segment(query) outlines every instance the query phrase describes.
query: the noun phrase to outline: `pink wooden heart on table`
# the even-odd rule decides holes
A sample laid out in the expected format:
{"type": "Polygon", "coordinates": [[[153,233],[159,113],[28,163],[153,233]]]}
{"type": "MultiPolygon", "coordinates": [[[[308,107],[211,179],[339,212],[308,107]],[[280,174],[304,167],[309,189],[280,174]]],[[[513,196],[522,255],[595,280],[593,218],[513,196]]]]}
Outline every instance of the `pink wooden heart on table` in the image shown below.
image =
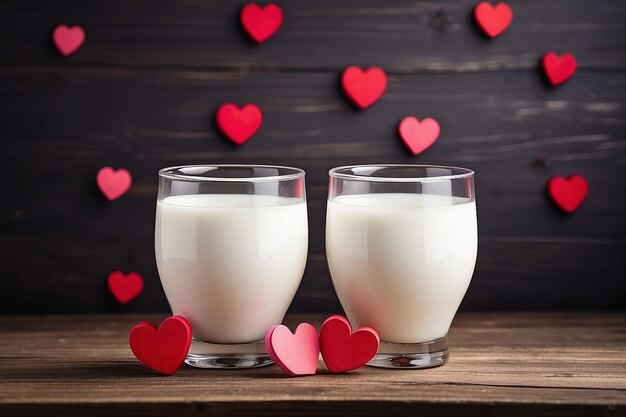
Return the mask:
{"type": "Polygon", "coordinates": [[[110,202],[120,197],[126,193],[132,184],[132,178],[130,173],[125,169],[120,169],[116,171],[110,167],[104,167],[99,170],[96,178],[97,184],[101,191],[110,202]]]}
{"type": "Polygon", "coordinates": [[[370,106],[374,103],[384,94],[387,84],[387,78],[385,73],[381,68],[375,67],[364,70],[356,66],[350,66],[343,73],[341,79],[342,86],[346,94],[359,108],[364,109],[370,106]]]}
{"type": "Polygon", "coordinates": [[[542,59],[542,65],[544,72],[550,83],[554,86],[561,84],[573,76],[576,70],[577,64],[573,55],[569,54],[564,54],[560,56],[553,52],[547,52],[542,59]]]}
{"type": "Polygon", "coordinates": [[[258,43],[264,42],[277,32],[281,25],[283,20],[283,13],[280,7],[275,4],[268,4],[262,8],[257,3],[250,3],[243,8],[240,15],[241,23],[248,34],[258,43]]]}
{"type": "Polygon", "coordinates": [[[573,175],[568,178],[558,177],[554,177],[549,180],[547,184],[547,190],[549,195],[557,206],[568,213],[574,212],[582,203],[587,197],[589,186],[585,178],[579,175],[573,175]]]}
{"type": "Polygon", "coordinates": [[[216,120],[219,128],[231,141],[238,145],[243,144],[255,134],[260,127],[263,119],[261,110],[255,104],[246,104],[241,109],[232,103],[224,103],[218,110],[216,116],[216,120]]]}
{"type": "Polygon", "coordinates": [[[107,283],[110,291],[121,304],[127,303],[137,297],[143,289],[143,279],[138,273],[132,272],[126,275],[120,271],[113,271],[108,275],[107,283]]]}
{"type": "Polygon", "coordinates": [[[82,27],[78,26],[69,27],[63,24],[58,26],[57,26],[53,32],[53,41],[60,53],[64,56],[69,56],[83,45],[85,38],[85,33],[82,27]]]}
{"type": "Polygon", "coordinates": [[[412,116],[407,116],[401,120],[398,126],[398,132],[400,137],[415,156],[428,148],[439,138],[440,132],[440,125],[435,119],[429,118],[424,118],[421,122],[416,118],[412,116]]]}
{"type": "Polygon", "coordinates": [[[270,327],[266,334],[265,341],[266,349],[270,357],[283,371],[292,376],[305,375],[311,375],[316,373],[320,350],[319,343],[319,336],[315,327],[308,323],[302,323],[296,329],[294,335],[285,325],[278,325],[270,327]]]}
{"type": "Polygon", "coordinates": [[[182,316],[172,316],[161,323],[158,329],[153,323],[147,322],[143,322],[133,327],[129,335],[129,343],[132,352],[138,360],[148,367],[163,374],[170,375],[174,373],[181,365],[186,357],[190,347],[192,336],[192,328],[188,321],[182,316]]]}
{"type": "Polygon", "coordinates": [[[336,373],[346,372],[352,370],[362,367],[374,357],[378,350],[380,338],[377,332],[372,327],[362,327],[353,332],[347,319],[341,316],[335,315],[326,319],[321,328],[320,333],[320,348],[323,360],[330,371],[336,373]]]}
{"type": "Polygon", "coordinates": [[[474,10],[474,17],[480,28],[484,31],[486,35],[492,38],[499,35],[506,30],[511,23],[513,18],[513,13],[509,5],[505,3],[499,3],[494,7],[488,1],[484,1],[479,3],[474,10]]]}

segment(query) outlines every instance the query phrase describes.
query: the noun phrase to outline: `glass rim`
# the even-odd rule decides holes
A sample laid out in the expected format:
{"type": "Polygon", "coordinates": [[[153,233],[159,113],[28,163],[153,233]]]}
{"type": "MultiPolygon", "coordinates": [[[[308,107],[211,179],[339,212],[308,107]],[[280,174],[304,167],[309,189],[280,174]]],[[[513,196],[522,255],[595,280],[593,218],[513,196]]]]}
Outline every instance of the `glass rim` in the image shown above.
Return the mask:
{"type": "Polygon", "coordinates": [[[439,165],[417,164],[362,164],[360,165],[350,165],[335,167],[329,170],[328,175],[332,178],[336,178],[361,181],[374,182],[433,182],[466,178],[472,177],[475,173],[472,169],[462,167],[439,165]],[[382,168],[434,168],[456,170],[461,172],[457,174],[441,175],[421,177],[376,177],[338,172],[344,170],[363,167],[366,168],[369,167],[373,168],[377,167],[382,168]]]}
{"type": "Polygon", "coordinates": [[[159,177],[174,180],[204,182],[265,182],[293,180],[305,177],[305,171],[299,168],[277,165],[251,164],[194,164],[192,165],[181,165],[162,168],[158,172],[159,177]],[[181,174],[170,172],[182,168],[269,168],[290,170],[292,172],[285,174],[262,176],[256,177],[252,176],[236,178],[230,177],[205,177],[197,175],[187,174],[181,174]]]}

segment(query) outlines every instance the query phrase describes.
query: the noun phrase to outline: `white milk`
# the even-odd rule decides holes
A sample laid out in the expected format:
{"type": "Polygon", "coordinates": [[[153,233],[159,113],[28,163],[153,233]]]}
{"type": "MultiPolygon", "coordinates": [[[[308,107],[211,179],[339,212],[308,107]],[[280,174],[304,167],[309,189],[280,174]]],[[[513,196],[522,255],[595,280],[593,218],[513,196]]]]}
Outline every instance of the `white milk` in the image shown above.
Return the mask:
{"type": "Polygon", "coordinates": [[[214,343],[243,343],[261,340],[271,325],[280,324],[301,280],[307,256],[308,235],[306,203],[294,198],[259,195],[183,195],[169,197],[157,202],[155,244],[157,265],[161,281],[173,313],[182,315],[190,321],[195,338],[214,343]]]}
{"type": "Polygon", "coordinates": [[[328,202],[326,235],[326,251],[335,289],[353,327],[370,326],[378,331],[383,341],[398,343],[414,343],[431,341],[445,336],[472,278],[477,252],[477,224],[475,203],[458,197],[410,194],[342,195],[328,202]]]}

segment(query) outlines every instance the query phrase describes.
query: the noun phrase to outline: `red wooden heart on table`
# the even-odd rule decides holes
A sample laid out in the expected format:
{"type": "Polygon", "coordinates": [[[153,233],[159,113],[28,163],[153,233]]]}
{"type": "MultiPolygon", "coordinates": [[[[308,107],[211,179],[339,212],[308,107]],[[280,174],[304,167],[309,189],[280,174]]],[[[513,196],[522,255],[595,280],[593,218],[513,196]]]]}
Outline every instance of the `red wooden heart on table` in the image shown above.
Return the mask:
{"type": "Polygon", "coordinates": [[[221,131],[235,144],[240,145],[244,143],[253,136],[260,127],[262,123],[262,112],[255,104],[247,104],[240,109],[234,103],[225,103],[217,110],[216,121],[221,131]]]}
{"type": "Polygon", "coordinates": [[[572,213],[580,206],[587,196],[589,188],[589,186],[585,178],[579,175],[573,175],[566,179],[562,177],[554,177],[549,180],[547,186],[547,190],[549,195],[556,204],[563,210],[568,213],[572,213]]]}
{"type": "Polygon", "coordinates": [[[143,288],[143,279],[138,273],[132,272],[127,275],[120,271],[113,271],[108,275],[107,283],[110,291],[120,303],[125,304],[137,297],[141,292],[143,288]]]}
{"type": "Polygon", "coordinates": [[[271,326],[266,333],[265,341],[266,349],[270,357],[283,371],[292,376],[305,375],[311,375],[316,373],[320,350],[319,345],[319,336],[315,327],[308,323],[302,323],[297,328],[294,334],[284,325],[271,326]]]}
{"type": "Polygon", "coordinates": [[[511,23],[513,18],[513,13],[509,5],[505,3],[499,3],[494,7],[488,2],[485,1],[478,4],[474,10],[474,17],[479,26],[485,33],[487,35],[492,38],[497,36],[507,29],[511,23]]]}
{"type": "Polygon", "coordinates": [[[378,350],[380,339],[378,333],[370,327],[362,327],[353,332],[347,319],[341,316],[332,316],[325,320],[320,331],[320,346],[322,357],[328,369],[332,372],[337,373],[344,372],[356,369],[364,365],[374,357],[378,350]]]}
{"type": "Polygon", "coordinates": [[[132,184],[132,178],[130,173],[125,169],[114,170],[110,167],[104,167],[99,170],[96,178],[97,184],[102,192],[109,201],[112,201],[120,197],[126,193],[132,184]]]}
{"type": "Polygon", "coordinates": [[[398,126],[398,133],[401,138],[415,156],[428,148],[439,138],[440,132],[440,125],[435,119],[429,118],[424,118],[421,122],[416,118],[412,116],[407,116],[401,120],[398,126]]]}
{"type": "Polygon", "coordinates": [[[275,4],[268,4],[262,8],[255,3],[250,3],[243,8],[240,15],[241,23],[246,31],[257,43],[261,43],[265,41],[278,31],[283,21],[283,13],[280,7],[275,4]]]}
{"type": "Polygon", "coordinates": [[[192,335],[192,328],[188,321],[182,316],[172,316],[161,323],[158,328],[153,324],[149,322],[143,322],[133,327],[129,335],[129,342],[132,352],[138,360],[148,367],[163,374],[170,375],[174,373],[181,365],[186,357],[190,347],[192,335]]]}
{"type": "Polygon", "coordinates": [[[550,83],[554,86],[561,84],[573,76],[576,70],[577,64],[573,55],[569,54],[564,54],[559,57],[555,52],[547,52],[542,59],[542,67],[550,83]]]}
{"type": "Polygon", "coordinates": [[[385,92],[387,84],[387,78],[385,73],[381,68],[375,67],[364,70],[356,66],[350,66],[343,73],[341,79],[342,86],[346,94],[359,108],[364,109],[370,106],[380,98],[385,92]]]}
{"type": "Polygon", "coordinates": [[[53,32],[53,42],[61,54],[68,57],[83,45],[85,38],[85,33],[81,26],[77,26],[69,27],[63,24],[58,26],[57,26],[53,32]]]}

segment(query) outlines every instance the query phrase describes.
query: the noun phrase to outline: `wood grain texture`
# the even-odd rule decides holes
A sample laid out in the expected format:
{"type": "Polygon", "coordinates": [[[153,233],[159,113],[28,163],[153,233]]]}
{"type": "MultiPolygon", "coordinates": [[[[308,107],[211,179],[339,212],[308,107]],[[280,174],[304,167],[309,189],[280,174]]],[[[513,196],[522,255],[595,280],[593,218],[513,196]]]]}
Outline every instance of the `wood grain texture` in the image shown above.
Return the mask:
{"type": "Polygon", "coordinates": [[[306,169],[310,228],[310,258],[303,283],[294,303],[294,311],[339,311],[323,255],[327,171],[330,167],[350,163],[409,162],[463,165],[476,169],[479,212],[480,249],[477,271],[463,308],[478,309],[620,308],[626,305],[625,259],[626,203],[626,174],[625,117],[626,73],[605,78],[579,73],[579,81],[550,92],[535,73],[404,75],[391,77],[387,94],[375,106],[363,113],[353,110],[337,88],[335,74],[240,74],[205,72],[44,68],[15,70],[11,68],[0,70],[0,92],[13,104],[3,112],[5,137],[0,144],[0,162],[14,173],[28,165],[28,174],[10,179],[11,194],[0,203],[3,250],[0,258],[7,272],[0,312],[151,311],[167,309],[154,264],[153,236],[157,170],[163,166],[191,163],[240,162],[291,164],[306,169]],[[236,148],[217,132],[211,117],[223,101],[245,102],[254,99],[265,112],[265,122],[259,133],[244,146],[236,148]],[[398,116],[408,113],[437,117],[444,129],[440,141],[425,153],[414,158],[394,135],[398,116]],[[568,218],[549,203],[543,190],[549,176],[582,173],[591,185],[590,196],[578,212],[568,218]],[[129,306],[119,306],[105,290],[104,279],[113,268],[141,272],[147,283],[144,293],[129,306]],[[128,168],[133,174],[135,183],[128,194],[112,204],[97,191],[94,178],[98,168],[105,165],[128,168]]]}
{"type": "MultiPolygon", "coordinates": [[[[5,317],[0,318],[0,365],[3,377],[0,381],[0,412],[3,416],[24,415],[110,415],[116,413],[127,415],[251,415],[325,415],[332,411],[342,415],[421,415],[518,416],[621,416],[626,411],[626,316],[621,313],[465,313],[456,318],[450,333],[451,360],[442,367],[418,371],[393,371],[366,367],[340,376],[329,374],[320,361],[320,372],[313,377],[288,378],[275,366],[245,371],[205,371],[184,366],[172,377],[156,375],[133,358],[127,343],[128,330],[136,323],[148,319],[157,323],[165,317],[144,315],[5,317]]],[[[298,322],[309,321],[319,327],[324,316],[290,316],[286,323],[293,329],[298,322]]]]}
{"type": "Polygon", "coordinates": [[[238,20],[239,12],[246,1],[140,1],[112,0],[105,2],[40,1],[6,1],[0,19],[7,36],[0,37],[1,63],[59,65],[147,66],[229,68],[244,72],[257,69],[334,70],[351,65],[379,65],[388,71],[409,72],[456,72],[538,68],[539,56],[548,50],[565,51],[575,54],[582,69],[626,69],[624,49],[626,11],[619,0],[587,0],[574,3],[561,0],[527,0],[510,2],[516,16],[509,29],[497,39],[489,41],[471,20],[475,0],[414,1],[406,0],[381,1],[291,0],[279,2],[285,14],[283,26],[273,38],[261,45],[254,44],[244,33],[238,20]],[[60,23],[80,24],[86,30],[86,42],[83,48],[65,61],[50,46],[50,33],[60,23]]]}
{"type": "Polygon", "coordinates": [[[513,25],[499,38],[489,41],[475,27],[470,16],[474,1],[284,1],[285,23],[276,36],[263,45],[253,45],[240,28],[236,17],[244,1],[143,1],[75,2],[57,1],[1,2],[0,70],[1,121],[0,158],[5,174],[0,177],[0,255],[4,284],[0,297],[0,313],[163,311],[167,308],[154,263],[153,236],[157,170],[165,166],[195,163],[261,163],[294,165],[306,169],[310,232],[310,254],[303,282],[291,309],[297,312],[340,311],[324,259],[324,222],[328,168],[357,163],[428,163],[467,166],[476,171],[480,243],[478,265],[462,309],[626,309],[626,44],[626,6],[619,0],[532,0],[510,2],[515,14],[513,25]],[[379,102],[362,113],[351,105],[337,86],[341,69],[350,64],[382,66],[389,74],[388,90],[379,102]],[[226,101],[258,103],[265,115],[259,134],[238,148],[218,133],[212,116],[219,105],[226,101]],[[545,197],[545,183],[552,175],[584,174],[590,185],[590,196],[573,216],[562,215],[545,197]],[[405,116],[434,117],[442,124],[442,137],[425,153],[413,158],[396,135],[396,123],[405,116]],[[575,54],[580,67],[573,79],[558,88],[550,88],[538,70],[539,58],[547,49],[575,54]],[[106,275],[115,269],[140,272],[146,281],[145,292],[128,306],[119,306],[105,288],[106,275]],[[113,203],[107,202],[95,186],[95,173],[104,165],[130,169],[134,183],[128,194],[113,203]],[[86,44],[75,54],[64,60],[52,46],[51,31],[59,23],[81,24],[87,32],[86,44]]]}

